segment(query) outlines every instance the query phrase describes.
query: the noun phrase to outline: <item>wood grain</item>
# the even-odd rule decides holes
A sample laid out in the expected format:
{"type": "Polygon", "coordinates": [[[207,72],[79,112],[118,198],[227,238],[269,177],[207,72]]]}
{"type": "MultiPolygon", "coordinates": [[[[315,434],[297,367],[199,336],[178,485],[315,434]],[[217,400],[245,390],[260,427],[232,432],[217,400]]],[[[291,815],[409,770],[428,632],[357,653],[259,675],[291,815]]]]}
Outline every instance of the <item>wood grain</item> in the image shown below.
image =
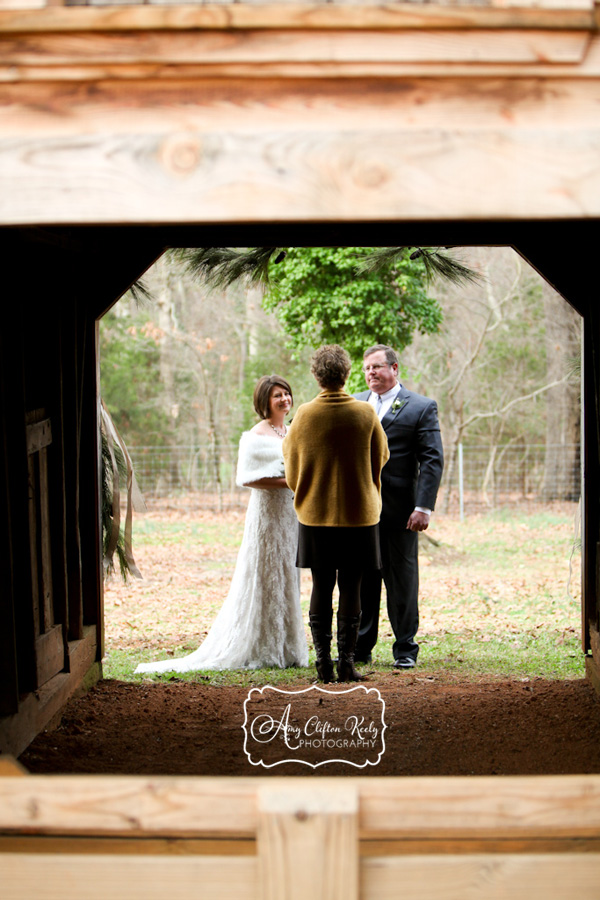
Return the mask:
{"type": "Polygon", "coordinates": [[[267,63],[363,62],[478,63],[519,63],[528,65],[536,63],[573,64],[583,60],[589,36],[586,30],[504,30],[450,31],[433,29],[421,31],[296,31],[158,32],[41,33],[0,37],[0,55],[5,65],[19,66],[60,65],[103,65],[251,63],[256,66],[267,63]]]}
{"type": "Polygon", "coordinates": [[[361,791],[360,831],[362,836],[432,837],[502,837],[514,839],[540,837],[600,837],[600,775],[581,776],[551,776],[494,778],[490,776],[474,778],[460,777],[431,780],[425,777],[411,778],[407,793],[402,795],[402,778],[391,785],[387,779],[370,779],[366,791],[361,791]]]}
{"type": "Polygon", "coordinates": [[[305,782],[284,787],[261,786],[258,795],[258,820],[257,843],[259,862],[259,895],[262,900],[277,900],[284,894],[287,900],[305,900],[308,896],[314,900],[358,900],[358,793],[355,785],[340,784],[324,786],[305,782]]]}
{"type": "Polygon", "coordinates": [[[225,864],[220,857],[191,856],[107,855],[29,854],[25,859],[23,854],[2,854],[2,900],[29,900],[33,897],[43,896],[46,900],[130,900],[195,900],[201,896],[226,900],[256,900],[256,860],[251,857],[228,857],[225,864]]]}
{"type": "Polygon", "coordinates": [[[0,140],[0,220],[5,224],[63,223],[240,222],[400,219],[564,218],[600,215],[600,123],[591,122],[579,130],[519,128],[446,128],[381,130],[285,131],[245,133],[224,131],[211,134],[122,134],[0,140]]]}
{"type": "MultiPolygon", "coordinates": [[[[590,28],[594,21],[594,6],[589,0],[566,0],[561,5],[540,3],[535,6],[504,7],[417,5],[413,3],[348,4],[266,3],[262,4],[240,3],[168,6],[141,6],[102,8],[49,8],[33,11],[0,10],[0,30],[8,32],[38,32],[86,30],[93,31],[151,30],[157,28],[175,30],[194,28],[210,29],[287,28],[369,29],[406,28],[535,28],[590,28]]],[[[14,0],[15,4],[42,5],[42,0],[14,0]]]]}
{"type": "Polygon", "coordinates": [[[408,141],[413,130],[430,129],[434,137],[441,131],[451,134],[472,131],[480,135],[524,129],[535,139],[535,132],[593,133],[599,124],[600,82],[592,78],[572,80],[557,78],[455,78],[447,71],[445,80],[425,78],[384,78],[365,82],[353,79],[299,79],[294,81],[229,79],[134,81],[123,85],[113,81],[79,84],[61,83],[0,85],[0,133],[3,138],[43,136],[82,135],[163,134],[176,140],[178,134],[198,135],[230,132],[257,137],[268,132],[294,133],[363,132],[366,138],[374,132],[406,130],[408,141]]]}
{"type": "Polygon", "coordinates": [[[170,778],[166,777],[142,778],[127,776],[91,778],[87,776],[57,776],[50,779],[41,776],[35,778],[30,790],[23,792],[11,791],[8,782],[14,779],[0,780],[0,830],[6,832],[25,831],[29,833],[65,834],[158,835],[189,835],[254,837],[257,823],[255,792],[257,783],[250,779],[170,778]]]}
{"type": "Polygon", "coordinates": [[[600,875],[600,854],[580,855],[479,855],[472,856],[409,857],[370,859],[364,860],[361,867],[361,897],[365,900],[397,900],[399,883],[406,896],[427,900],[505,900],[568,900],[573,896],[581,900],[597,900],[600,875]]]}
{"type": "MultiPolygon", "coordinates": [[[[273,791],[307,788],[306,778],[247,778],[99,776],[37,776],[31,779],[0,779],[0,831],[7,833],[52,834],[95,834],[164,836],[254,837],[259,825],[258,793],[263,784],[273,791]]],[[[361,839],[458,838],[530,840],[534,839],[593,838],[600,837],[600,775],[574,776],[533,776],[426,778],[344,778],[343,785],[357,791],[359,799],[359,831],[361,839]]],[[[337,778],[318,778],[319,790],[340,789],[337,778]]]]}

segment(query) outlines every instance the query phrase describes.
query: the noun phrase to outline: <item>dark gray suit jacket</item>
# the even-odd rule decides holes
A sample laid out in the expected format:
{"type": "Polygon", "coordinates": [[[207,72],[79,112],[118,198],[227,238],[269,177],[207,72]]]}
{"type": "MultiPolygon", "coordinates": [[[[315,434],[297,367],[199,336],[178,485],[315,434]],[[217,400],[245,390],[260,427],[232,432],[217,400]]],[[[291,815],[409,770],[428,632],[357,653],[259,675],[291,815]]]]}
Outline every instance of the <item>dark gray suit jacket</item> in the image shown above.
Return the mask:
{"type": "MultiPolygon", "coordinates": [[[[382,471],[382,523],[404,529],[411,513],[416,506],[434,509],[438,490],[443,470],[443,451],[436,402],[419,394],[410,391],[402,386],[392,406],[398,407],[388,411],[382,420],[382,425],[387,435],[390,457],[382,471]]],[[[355,395],[357,399],[367,401],[372,393],[368,390],[355,395]]]]}

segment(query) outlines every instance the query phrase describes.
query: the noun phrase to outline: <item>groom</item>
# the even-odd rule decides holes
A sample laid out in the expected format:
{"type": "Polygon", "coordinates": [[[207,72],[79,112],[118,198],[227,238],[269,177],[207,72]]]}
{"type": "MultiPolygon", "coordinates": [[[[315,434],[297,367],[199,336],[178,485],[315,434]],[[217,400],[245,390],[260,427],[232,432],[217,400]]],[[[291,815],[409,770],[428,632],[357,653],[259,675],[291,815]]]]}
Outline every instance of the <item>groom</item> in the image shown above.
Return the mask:
{"type": "Polygon", "coordinates": [[[387,435],[390,457],[382,472],[382,507],[380,534],[383,570],[366,570],[363,574],[361,593],[362,620],[355,654],[356,661],[369,662],[377,639],[382,577],[386,587],[388,613],[395,637],[393,646],[394,668],[409,669],[415,666],[419,648],[415,638],[419,623],[418,604],[418,532],[427,529],[436,498],[443,470],[443,452],[436,404],[433,400],[407,390],[398,381],[398,356],[391,347],[379,344],[368,349],[364,354],[363,369],[369,390],[356,395],[357,399],[372,403],[387,435]]]}

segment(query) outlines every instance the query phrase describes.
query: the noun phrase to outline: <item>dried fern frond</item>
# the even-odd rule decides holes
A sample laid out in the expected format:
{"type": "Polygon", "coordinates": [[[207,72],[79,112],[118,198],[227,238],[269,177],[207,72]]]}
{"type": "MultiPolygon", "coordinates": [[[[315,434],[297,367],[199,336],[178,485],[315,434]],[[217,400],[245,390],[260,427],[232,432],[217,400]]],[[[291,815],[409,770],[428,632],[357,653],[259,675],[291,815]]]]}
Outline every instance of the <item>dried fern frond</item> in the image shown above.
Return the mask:
{"type": "Polygon", "coordinates": [[[106,574],[114,573],[114,558],[115,552],[124,581],[130,573],[138,578],[142,577],[133,557],[132,546],[132,510],[143,511],[147,510],[136,480],[129,452],[103,401],[101,405],[102,471],[102,509],[104,570],[106,574]],[[122,478],[127,480],[125,529],[121,529],[120,483],[122,478]]]}
{"type": "Polygon", "coordinates": [[[239,249],[235,248],[196,248],[183,251],[182,258],[189,272],[195,277],[201,277],[208,286],[217,289],[224,289],[241,279],[252,285],[269,284],[269,265],[274,256],[278,262],[285,254],[285,249],[272,247],[239,249]]]}

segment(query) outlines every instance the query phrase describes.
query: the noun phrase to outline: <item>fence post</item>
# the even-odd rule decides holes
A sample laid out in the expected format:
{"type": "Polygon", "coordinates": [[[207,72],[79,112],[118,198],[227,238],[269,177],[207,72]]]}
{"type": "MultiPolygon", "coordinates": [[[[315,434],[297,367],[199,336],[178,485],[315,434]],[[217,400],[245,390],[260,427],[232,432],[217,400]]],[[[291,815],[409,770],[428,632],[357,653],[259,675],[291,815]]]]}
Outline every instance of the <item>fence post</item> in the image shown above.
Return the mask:
{"type": "Polygon", "coordinates": [[[464,495],[463,450],[463,446],[462,442],[459,442],[458,447],[458,465],[459,471],[458,475],[459,479],[459,499],[460,519],[461,523],[464,519],[464,495]]]}
{"type": "Polygon", "coordinates": [[[308,779],[296,779],[301,784],[274,784],[260,787],[258,795],[258,820],[257,842],[259,870],[259,900],[276,900],[284,896],[290,900],[358,900],[359,892],[358,793],[356,785],[326,785],[322,782],[309,784],[308,779]]]}

